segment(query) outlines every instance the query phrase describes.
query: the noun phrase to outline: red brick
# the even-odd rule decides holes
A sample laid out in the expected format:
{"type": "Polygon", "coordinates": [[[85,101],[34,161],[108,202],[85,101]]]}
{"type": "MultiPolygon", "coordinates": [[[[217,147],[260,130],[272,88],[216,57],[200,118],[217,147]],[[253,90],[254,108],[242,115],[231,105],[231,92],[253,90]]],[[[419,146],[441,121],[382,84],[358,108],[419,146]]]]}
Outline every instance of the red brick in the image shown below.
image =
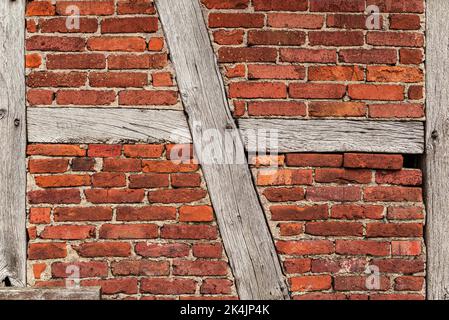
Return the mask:
{"type": "Polygon", "coordinates": [[[156,13],[156,8],[155,10],[154,3],[150,0],[142,0],[132,1],[126,0],[122,0],[118,2],[117,13],[120,14],[152,14],[156,13]]]}
{"type": "Polygon", "coordinates": [[[29,218],[29,222],[33,224],[49,224],[51,220],[50,221],[51,208],[32,208],[30,209],[29,218]]]}
{"type": "Polygon", "coordinates": [[[81,202],[80,193],[79,189],[49,189],[45,190],[34,190],[28,192],[28,197],[29,203],[34,204],[48,203],[49,204],[77,204],[81,202]]]}
{"type": "Polygon", "coordinates": [[[161,229],[161,238],[170,239],[206,239],[213,240],[217,238],[217,229],[215,226],[201,225],[164,225],[161,229]]]}
{"type": "Polygon", "coordinates": [[[26,8],[26,16],[51,16],[55,15],[55,8],[51,3],[51,1],[35,1],[33,2],[27,3],[26,8]]]}
{"type": "Polygon", "coordinates": [[[131,106],[136,105],[175,105],[178,101],[178,94],[176,91],[164,90],[127,90],[119,92],[119,105],[129,105],[131,106]]]}
{"type": "Polygon", "coordinates": [[[275,202],[298,201],[304,200],[305,193],[303,188],[299,187],[295,187],[291,188],[268,188],[263,191],[263,195],[267,198],[268,201],[275,202]]]}
{"type": "Polygon", "coordinates": [[[218,30],[213,32],[214,37],[214,41],[218,44],[222,45],[226,45],[239,44],[243,43],[244,31],[242,30],[218,30]]]}
{"type": "Polygon", "coordinates": [[[150,239],[158,237],[158,226],[154,224],[123,224],[119,225],[113,224],[105,224],[100,227],[99,233],[99,237],[103,239],[150,239]]]}
{"type": "Polygon", "coordinates": [[[91,157],[117,157],[121,155],[121,150],[122,146],[120,145],[116,145],[96,144],[90,144],[88,150],[88,156],[91,157]]]}
{"type": "Polygon", "coordinates": [[[201,0],[202,4],[203,4],[209,9],[243,9],[247,8],[249,4],[249,0],[201,0]]]}
{"type": "Polygon", "coordinates": [[[400,101],[404,99],[404,87],[400,85],[385,85],[363,84],[350,84],[348,87],[348,94],[352,99],[359,100],[375,100],[396,101],[400,101]]]}
{"type": "Polygon", "coordinates": [[[152,257],[156,258],[163,257],[172,257],[170,258],[179,257],[184,257],[188,256],[190,248],[188,244],[181,243],[161,244],[149,244],[141,242],[135,245],[135,249],[136,253],[144,257],[152,257]]]}
{"type": "Polygon", "coordinates": [[[370,154],[364,154],[346,153],[344,156],[344,166],[350,168],[362,168],[377,169],[394,170],[398,170],[402,169],[403,163],[403,159],[402,155],[370,154]]]}
{"type": "Polygon", "coordinates": [[[229,94],[231,98],[249,98],[247,99],[256,98],[264,98],[268,99],[285,98],[287,97],[287,89],[285,83],[267,82],[256,83],[248,82],[239,82],[237,83],[231,83],[229,89],[229,94]]]}
{"type": "MultiPolygon", "coordinates": [[[[184,173],[189,172],[193,172],[198,170],[198,164],[192,163],[178,163],[175,161],[170,161],[163,160],[159,161],[143,161],[143,172],[147,172],[170,173],[175,173],[179,172],[184,173]]],[[[167,150],[167,153],[170,153],[172,151],[167,150]]]]}
{"type": "Polygon", "coordinates": [[[82,240],[95,237],[95,227],[93,226],[64,225],[58,226],[48,226],[40,233],[39,237],[43,239],[52,239],[73,240],[82,240]]]}
{"type": "Polygon", "coordinates": [[[141,52],[145,51],[146,47],[146,42],[144,38],[136,37],[94,37],[88,39],[87,45],[88,49],[92,51],[114,51],[137,52],[141,52]]]}
{"type": "Polygon", "coordinates": [[[62,105],[92,105],[96,106],[103,105],[109,105],[115,101],[116,96],[114,91],[105,91],[83,90],[78,91],[72,90],[59,90],[56,95],[56,100],[57,104],[62,105]]]}
{"type": "Polygon", "coordinates": [[[95,159],[89,158],[85,157],[87,158],[75,158],[72,160],[71,167],[73,171],[93,171],[96,162],[95,159]]]}
{"type": "Polygon", "coordinates": [[[223,47],[218,50],[218,57],[219,62],[224,63],[247,62],[275,62],[277,58],[277,51],[275,48],[255,47],[246,48],[228,47],[223,47]]]}
{"type": "Polygon", "coordinates": [[[329,12],[365,12],[365,0],[353,0],[349,1],[345,0],[310,0],[310,11],[329,12]]]}
{"type": "Polygon", "coordinates": [[[412,202],[422,202],[422,192],[421,188],[407,187],[382,187],[369,187],[365,188],[365,192],[364,199],[367,201],[380,201],[403,202],[407,201],[412,202]]]}
{"type": "Polygon", "coordinates": [[[407,14],[392,14],[394,15],[390,15],[390,29],[403,30],[419,30],[421,27],[421,20],[419,15],[407,14]]]}
{"type": "Polygon", "coordinates": [[[189,173],[185,173],[181,174],[172,174],[171,177],[171,185],[174,187],[199,187],[201,184],[201,177],[198,173],[194,173],[188,174],[189,173]]]}
{"type": "Polygon", "coordinates": [[[305,226],[305,233],[308,234],[320,236],[363,236],[363,226],[361,223],[351,222],[307,222],[305,226]]]}
{"type": "Polygon", "coordinates": [[[373,105],[369,105],[369,116],[372,118],[421,118],[425,116],[424,110],[424,106],[421,104],[375,104],[373,105]]]}
{"type": "Polygon", "coordinates": [[[227,263],[223,261],[218,261],[198,260],[194,261],[182,260],[174,260],[173,263],[173,275],[190,276],[203,276],[207,275],[222,276],[227,275],[228,272],[227,263]]]}
{"type": "Polygon", "coordinates": [[[161,190],[149,191],[148,198],[151,203],[188,203],[201,200],[207,195],[206,191],[202,189],[171,189],[167,190],[161,190]]]}
{"type": "Polygon", "coordinates": [[[309,69],[308,76],[310,81],[364,81],[364,69],[357,66],[310,66],[309,69]]]}
{"type": "Polygon", "coordinates": [[[339,99],[343,98],[346,93],[346,86],[341,84],[331,84],[309,83],[291,83],[289,86],[289,94],[291,98],[310,99],[339,99]]]}
{"type": "Polygon", "coordinates": [[[26,68],[38,68],[42,63],[42,58],[40,54],[34,53],[36,54],[27,54],[25,57],[25,64],[26,68]]]}
{"type": "Polygon", "coordinates": [[[388,171],[380,171],[376,172],[376,183],[381,184],[392,184],[397,185],[414,186],[418,186],[422,184],[422,174],[421,170],[403,170],[394,172],[388,171]]]}
{"type": "Polygon", "coordinates": [[[240,28],[238,27],[247,28],[260,28],[264,26],[265,17],[263,14],[243,13],[216,13],[214,12],[209,14],[208,20],[208,24],[210,28],[217,28],[221,27],[226,28],[240,28]]]}
{"type": "Polygon", "coordinates": [[[390,288],[390,279],[385,276],[380,276],[378,280],[379,282],[379,288],[368,287],[367,284],[369,284],[369,280],[368,276],[335,276],[334,279],[334,289],[338,291],[369,291],[376,290],[385,291],[390,288]]]}
{"type": "Polygon", "coordinates": [[[424,283],[424,277],[403,276],[405,277],[397,277],[395,280],[395,290],[400,291],[421,291],[423,287],[424,283]]]}
{"type": "Polygon", "coordinates": [[[365,272],[366,268],[367,262],[365,258],[355,258],[351,259],[349,258],[339,259],[331,258],[329,259],[313,259],[311,265],[311,269],[313,273],[329,273],[336,274],[344,272],[361,273],[365,272]]]}
{"type": "Polygon", "coordinates": [[[328,219],[328,206],[326,205],[300,206],[292,205],[287,205],[283,206],[270,206],[271,218],[274,221],[302,221],[309,220],[328,219]]]}
{"type": "Polygon", "coordinates": [[[410,86],[408,91],[408,95],[409,99],[414,100],[419,100],[423,99],[424,95],[424,90],[423,86],[410,86]]]}
{"type": "Polygon", "coordinates": [[[148,43],[148,50],[151,51],[162,51],[164,47],[164,38],[160,37],[151,37],[148,43]]]}
{"type": "Polygon", "coordinates": [[[304,225],[304,223],[280,223],[279,225],[278,223],[279,230],[279,234],[282,236],[295,236],[299,235],[303,233],[304,225]]]}
{"type": "Polygon", "coordinates": [[[337,59],[337,53],[335,49],[300,49],[280,48],[280,60],[284,62],[301,62],[306,63],[304,62],[315,63],[336,63],[337,59]]]}
{"type": "Polygon", "coordinates": [[[75,266],[79,268],[79,275],[81,278],[100,277],[104,277],[108,276],[108,266],[106,262],[98,261],[80,262],[56,262],[51,265],[51,269],[52,277],[57,278],[66,278],[70,276],[70,273],[67,272],[69,267],[75,266]]]}
{"type": "Polygon", "coordinates": [[[98,29],[98,20],[94,18],[79,18],[79,29],[78,26],[76,28],[71,25],[67,25],[67,18],[54,18],[50,19],[40,19],[39,22],[40,29],[42,33],[95,33],[98,29]]]}
{"type": "Polygon", "coordinates": [[[65,175],[60,175],[40,176],[36,176],[35,179],[36,184],[40,187],[45,188],[68,187],[89,186],[91,183],[89,175],[83,175],[67,174],[65,175]]]}
{"type": "Polygon", "coordinates": [[[425,263],[421,260],[409,260],[396,258],[394,259],[377,259],[372,261],[372,265],[378,266],[381,273],[396,273],[411,274],[425,271],[425,263]]]}
{"type": "Polygon", "coordinates": [[[136,294],[138,290],[138,280],[134,278],[124,278],[120,279],[109,279],[99,280],[95,279],[83,280],[81,282],[81,286],[92,286],[96,287],[101,286],[101,293],[104,295],[117,294],[121,293],[126,294],[136,294]]]}
{"type": "Polygon", "coordinates": [[[419,207],[389,207],[387,213],[387,218],[391,220],[412,220],[423,219],[424,217],[423,208],[419,207]]]}
{"type": "Polygon", "coordinates": [[[306,276],[301,276],[290,278],[291,290],[295,292],[315,291],[326,290],[330,289],[332,285],[332,278],[328,275],[308,275],[306,276]]]}
{"type": "Polygon", "coordinates": [[[128,257],[131,253],[131,247],[129,243],[119,242],[93,242],[89,243],[83,243],[78,246],[75,249],[81,257],[128,257]]]}
{"type": "Polygon", "coordinates": [[[101,31],[103,34],[112,33],[150,33],[158,31],[158,17],[127,17],[125,18],[107,18],[101,21],[101,31]]]}
{"type": "Polygon", "coordinates": [[[128,72],[91,72],[89,75],[89,84],[93,87],[120,87],[124,88],[131,87],[145,87],[148,83],[148,76],[146,73],[128,72]]]}
{"type": "Polygon", "coordinates": [[[282,31],[260,30],[252,30],[248,32],[248,45],[266,45],[289,46],[296,46],[305,44],[306,35],[303,31],[282,31]]]}
{"type": "Polygon", "coordinates": [[[123,189],[86,189],[85,193],[87,201],[93,203],[97,204],[106,203],[138,203],[143,201],[144,195],[144,190],[140,189],[133,190],[123,189]]]}
{"type": "Polygon", "coordinates": [[[353,255],[357,255],[380,256],[384,256],[389,255],[390,251],[390,246],[389,242],[383,242],[368,240],[336,240],[336,254],[353,255]]]}
{"type": "Polygon", "coordinates": [[[423,225],[419,223],[368,223],[366,226],[366,237],[423,237],[423,225]]]}
{"type": "Polygon", "coordinates": [[[304,169],[276,169],[272,170],[271,169],[267,170],[259,171],[257,177],[257,185],[262,186],[285,185],[308,185],[312,184],[312,170],[304,169]]]}
{"type": "Polygon", "coordinates": [[[51,105],[53,101],[54,97],[54,93],[52,91],[46,90],[32,89],[27,91],[27,100],[29,104],[33,106],[36,105],[51,105]]]}
{"type": "Polygon", "coordinates": [[[178,279],[174,278],[168,279],[155,278],[153,279],[141,279],[141,285],[140,290],[144,293],[157,294],[170,295],[191,294],[195,293],[196,289],[196,281],[189,279],[178,279]]]}
{"type": "Polygon", "coordinates": [[[400,49],[399,54],[400,52],[400,62],[403,64],[420,64],[422,63],[424,59],[424,55],[422,50],[420,49],[412,49],[402,48],[404,49],[400,49]]]}
{"type": "Polygon", "coordinates": [[[54,209],[54,219],[56,222],[75,221],[107,221],[112,219],[112,207],[60,207],[54,209]]]}
{"type": "Polygon", "coordinates": [[[367,6],[371,5],[375,5],[379,6],[381,12],[385,12],[402,13],[406,12],[415,13],[424,13],[424,0],[367,0],[367,6]]]}
{"type": "Polygon", "coordinates": [[[208,206],[182,206],[179,210],[179,221],[184,222],[210,222],[214,220],[213,211],[212,207],[208,206]]]}
{"type": "Polygon", "coordinates": [[[323,183],[341,183],[339,184],[356,183],[367,184],[371,182],[372,178],[372,172],[368,170],[362,170],[340,169],[327,169],[315,169],[315,181],[323,183]]]}
{"type": "Polygon", "coordinates": [[[167,174],[140,174],[138,175],[130,175],[129,178],[129,187],[134,189],[135,188],[147,188],[168,187],[169,185],[169,175],[167,174]]]}
{"type": "MultiPolygon", "coordinates": [[[[366,29],[366,23],[367,19],[364,14],[357,15],[353,14],[328,14],[326,23],[327,27],[343,29],[347,30],[350,29],[366,29]]],[[[380,15],[381,23],[382,26],[382,17],[380,15]]]]}
{"type": "Polygon", "coordinates": [[[397,54],[396,50],[392,49],[343,49],[339,51],[339,58],[341,62],[352,63],[375,64],[395,64],[397,61],[397,54]]]}
{"type": "Polygon", "coordinates": [[[343,160],[343,156],[336,154],[286,154],[286,163],[288,166],[305,167],[338,167],[342,166],[343,160]]]}
{"type": "Polygon", "coordinates": [[[67,7],[75,5],[80,9],[80,15],[110,15],[114,13],[114,0],[103,0],[99,1],[89,0],[85,1],[58,1],[56,7],[57,13],[60,15],[71,15],[71,12],[67,12],[67,7]]]}
{"type": "Polygon", "coordinates": [[[408,83],[419,82],[423,81],[423,72],[421,69],[414,67],[407,67],[385,66],[367,66],[367,81],[376,82],[403,82],[408,83]]]}
{"type": "Polygon", "coordinates": [[[97,173],[92,176],[92,185],[95,187],[121,187],[126,186],[126,177],[124,174],[118,173],[109,173],[99,172],[101,173],[97,173]]]}
{"type": "Polygon", "coordinates": [[[334,252],[334,246],[332,241],[326,240],[301,240],[299,241],[277,241],[276,245],[278,252],[282,254],[293,255],[309,255],[326,254],[330,254],[334,252]]]}
{"type": "Polygon", "coordinates": [[[286,271],[286,273],[293,273],[293,274],[309,272],[311,269],[311,260],[309,259],[288,259],[284,261],[284,267],[286,271]]]}
{"type": "Polygon", "coordinates": [[[324,18],[322,15],[301,14],[295,13],[268,13],[268,26],[276,28],[289,28],[312,29],[319,29],[323,26],[324,18]]]}
{"type": "Polygon", "coordinates": [[[253,6],[256,11],[306,11],[308,6],[307,0],[285,0],[281,1],[275,0],[253,0],[253,6]]]}
{"type": "Polygon", "coordinates": [[[412,47],[423,47],[424,43],[424,37],[422,33],[418,33],[392,32],[369,32],[366,37],[367,44],[378,46],[389,46],[412,47]]]}
{"type": "Polygon", "coordinates": [[[32,265],[33,271],[33,275],[35,279],[41,279],[42,275],[46,270],[47,268],[47,264],[43,263],[36,263],[32,265]]]}
{"type": "Polygon", "coordinates": [[[169,272],[170,265],[168,261],[157,261],[135,260],[120,260],[112,263],[111,267],[113,275],[118,276],[168,276],[170,271],[169,272]]]}
{"type": "Polygon", "coordinates": [[[26,50],[53,51],[70,52],[83,51],[85,47],[85,39],[79,37],[55,36],[48,36],[36,35],[29,37],[26,41],[26,50]]]}
{"type": "Polygon", "coordinates": [[[227,279],[205,279],[202,284],[200,290],[201,294],[231,294],[233,282],[227,279]]]}
{"type": "Polygon", "coordinates": [[[306,116],[306,105],[302,102],[298,102],[282,101],[270,102],[264,101],[262,102],[250,102],[248,105],[248,114],[251,116],[306,116]]]}
{"type": "Polygon", "coordinates": [[[221,244],[222,243],[197,243],[193,245],[193,255],[198,258],[221,258],[223,253],[223,248],[221,244]]]}
{"type": "Polygon", "coordinates": [[[309,41],[310,45],[315,46],[321,45],[324,46],[362,46],[364,43],[364,33],[357,31],[310,31],[309,34],[309,41]]]}
{"type": "Polygon", "coordinates": [[[119,221],[143,221],[166,220],[176,220],[176,210],[174,207],[162,206],[147,206],[143,207],[117,207],[116,218],[119,221]]]}
{"type": "Polygon", "coordinates": [[[37,72],[33,72],[28,75],[26,79],[26,84],[30,87],[80,87],[85,85],[87,78],[87,73],[75,72],[62,73],[54,72],[39,71],[37,72]]]}
{"type": "Polygon", "coordinates": [[[405,256],[418,256],[422,253],[421,242],[422,241],[392,241],[391,246],[392,244],[392,255],[405,256]]]}
{"type": "Polygon", "coordinates": [[[301,66],[287,66],[265,65],[258,64],[256,65],[248,65],[248,78],[251,79],[304,79],[305,75],[305,68],[301,66]]]}
{"type": "Polygon", "coordinates": [[[332,206],[331,211],[331,217],[335,219],[346,219],[350,220],[359,219],[383,219],[383,213],[384,209],[382,206],[366,205],[343,204],[337,205],[332,206]]]}
{"type": "Polygon", "coordinates": [[[131,69],[160,69],[166,66],[168,62],[167,55],[165,52],[160,54],[151,54],[135,55],[131,54],[113,55],[108,56],[108,68],[112,70],[131,69]]]}
{"type": "Polygon", "coordinates": [[[51,243],[30,243],[28,247],[28,259],[33,260],[55,259],[60,258],[65,258],[67,255],[66,243],[59,243],[53,242],[51,243]]]}
{"type": "Polygon", "coordinates": [[[61,173],[67,171],[68,167],[68,160],[66,159],[30,159],[29,161],[28,168],[30,173],[61,173]]]}
{"type": "Polygon", "coordinates": [[[142,166],[141,164],[141,160],[139,159],[133,159],[113,158],[105,158],[103,164],[103,169],[104,171],[115,172],[137,172],[141,171],[142,166]]]}
{"type": "Polygon", "coordinates": [[[172,75],[170,72],[158,72],[152,74],[152,82],[154,87],[168,87],[173,86],[173,82],[172,75]]]}
{"type": "Polygon", "coordinates": [[[79,145],[57,144],[29,144],[27,147],[27,155],[32,155],[55,156],[73,156],[77,157],[81,156],[85,156],[87,150],[81,149],[79,145]]]}
{"type": "Polygon", "coordinates": [[[359,187],[351,186],[342,186],[338,187],[332,186],[326,187],[311,187],[307,188],[306,193],[306,199],[312,201],[333,201],[344,202],[359,201],[361,198],[361,190],[359,187]]]}
{"type": "Polygon", "coordinates": [[[397,300],[401,301],[408,300],[425,300],[425,296],[421,294],[377,294],[373,295],[370,295],[370,300],[383,300],[387,301],[392,300],[397,300]]]}
{"type": "Polygon", "coordinates": [[[309,102],[309,115],[315,117],[364,117],[366,114],[366,106],[364,103],[352,102],[309,102]]]}

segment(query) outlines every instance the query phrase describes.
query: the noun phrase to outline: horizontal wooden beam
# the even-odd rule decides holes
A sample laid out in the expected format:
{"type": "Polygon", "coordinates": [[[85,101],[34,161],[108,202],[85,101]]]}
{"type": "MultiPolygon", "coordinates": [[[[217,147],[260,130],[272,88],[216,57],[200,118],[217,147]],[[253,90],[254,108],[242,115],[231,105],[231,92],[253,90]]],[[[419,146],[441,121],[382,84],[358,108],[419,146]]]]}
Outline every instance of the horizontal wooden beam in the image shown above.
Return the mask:
{"type": "Polygon", "coordinates": [[[182,111],[115,108],[28,108],[27,115],[28,139],[29,143],[125,143],[129,142],[158,143],[170,142],[175,143],[191,143],[191,136],[185,115],[182,111]]]}
{"type": "Polygon", "coordinates": [[[77,289],[55,288],[15,288],[10,287],[6,288],[0,288],[0,300],[100,300],[101,295],[99,287],[85,288],[77,289]]]}
{"type": "Polygon", "coordinates": [[[424,123],[415,121],[368,121],[346,120],[300,120],[278,119],[241,119],[238,123],[248,151],[254,152],[265,144],[268,150],[275,150],[276,145],[279,153],[303,152],[364,152],[387,153],[422,154],[424,150],[424,123]]]}

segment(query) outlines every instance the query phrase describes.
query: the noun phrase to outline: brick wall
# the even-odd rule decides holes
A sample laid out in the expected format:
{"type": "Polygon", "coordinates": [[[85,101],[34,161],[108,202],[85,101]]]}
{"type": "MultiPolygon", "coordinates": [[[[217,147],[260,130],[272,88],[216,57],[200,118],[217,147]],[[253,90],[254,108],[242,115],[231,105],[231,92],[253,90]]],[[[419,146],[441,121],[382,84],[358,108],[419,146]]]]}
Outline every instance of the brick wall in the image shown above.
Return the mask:
{"type": "MultiPolygon", "coordinates": [[[[28,176],[29,284],[37,286],[63,285],[67,264],[81,266],[81,285],[101,285],[106,298],[208,298],[237,297],[200,169],[196,164],[174,165],[167,157],[170,145],[28,145],[28,176]]],[[[235,117],[327,118],[424,120],[424,0],[202,0],[205,17],[225,81],[235,117]],[[380,30],[367,30],[365,8],[374,4],[380,8],[380,30]]],[[[408,155],[306,154],[287,154],[276,158],[282,168],[274,172],[264,167],[268,159],[260,159],[253,168],[274,239],[295,299],[420,299],[424,297],[425,251],[422,234],[425,212],[422,201],[421,174],[408,155]],[[380,267],[380,290],[367,290],[365,269],[373,266],[380,267]]],[[[28,2],[26,45],[27,82],[27,107],[92,107],[182,109],[173,69],[155,7],[149,0],[46,1],[38,0],[28,2]],[[67,7],[76,4],[81,11],[80,29],[67,29],[67,7]]]]}

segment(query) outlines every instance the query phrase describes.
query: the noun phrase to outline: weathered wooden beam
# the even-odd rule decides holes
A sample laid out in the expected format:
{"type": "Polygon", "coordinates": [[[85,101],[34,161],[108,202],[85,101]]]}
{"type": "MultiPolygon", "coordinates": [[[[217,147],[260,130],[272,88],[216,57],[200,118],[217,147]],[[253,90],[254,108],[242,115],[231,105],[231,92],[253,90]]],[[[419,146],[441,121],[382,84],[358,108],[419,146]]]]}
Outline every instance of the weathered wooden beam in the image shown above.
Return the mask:
{"type": "Polygon", "coordinates": [[[195,149],[203,170],[221,234],[235,280],[240,299],[288,299],[288,291],[267,222],[246,161],[236,163],[235,159],[245,159],[245,151],[234,121],[230,112],[221,76],[198,0],[157,0],[156,5],[168,43],[182,98],[192,132],[195,149]],[[229,143],[230,149],[223,148],[223,139],[227,132],[237,133],[229,143]],[[205,149],[215,151],[210,153],[205,149]]]}
{"type": "Polygon", "coordinates": [[[25,100],[24,40],[24,24],[25,6],[26,1],[0,1],[0,8],[0,138],[0,284],[5,280],[14,286],[23,286],[26,281],[26,213],[25,208],[26,174],[25,155],[26,139],[25,100]]]}
{"type": "Polygon", "coordinates": [[[426,147],[425,172],[426,205],[427,217],[426,231],[427,257],[427,291],[428,299],[435,300],[449,300],[449,204],[448,197],[449,175],[449,71],[449,39],[447,34],[449,30],[449,0],[429,0],[427,4],[427,38],[426,61],[427,87],[426,91],[427,101],[426,147]]]}
{"type": "Polygon", "coordinates": [[[395,121],[320,120],[259,119],[240,119],[238,124],[248,150],[253,152],[262,145],[266,145],[268,150],[277,151],[281,153],[298,152],[360,152],[393,153],[420,154],[424,153],[424,123],[412,121],[405,122],[395,121]]]}
{"type": "Polygon", "coordinates": [[[185,114],[181,111],[113,108],[28,108],[27,114],[28,134],[28,140],[32,143],[122,143],[130,142],[161,143],[165,142],[178,143],[191,143],[191,137],[185,114]]]}
{"type": "Polygon", "coordinates": [[[101,296],[99,287],[94,287],[90,288],[71,289],[63,288],[50,288],[46,289],[42,288],[0,288],[0,300],[100,300],[100,296],[101,296]]]}

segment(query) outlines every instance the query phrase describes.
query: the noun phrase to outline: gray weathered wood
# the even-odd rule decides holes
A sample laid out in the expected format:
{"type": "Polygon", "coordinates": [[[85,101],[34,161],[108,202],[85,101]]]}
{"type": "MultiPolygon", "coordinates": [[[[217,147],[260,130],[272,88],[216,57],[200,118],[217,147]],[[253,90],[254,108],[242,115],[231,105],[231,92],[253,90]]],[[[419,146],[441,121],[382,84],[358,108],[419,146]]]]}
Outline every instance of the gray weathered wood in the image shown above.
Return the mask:
{"type": "Polygon", "coordinates": [[[168,142],[175,143],[191,143],[191,138],[185,114],[181,111],[110,108],[28,108],[27,115],[28,139],[30,143],[114,143],[133,142],[156,143],[168,142]]]}
{"type": "Polygon", "coordinates": [[[424,153],[424,126],[422,122],[376,121],[326,120],[299,120],[277,119],[240,119],[238,123],[248,151],[254,151],[259,147],[256,142],[266,140],[267,149],[274,151],[276,145],[279,153],[300,152],[363,152],[420,154],[424,153]]]}
{"type": "Polygon", "coordinates": [[[46,289],[42,288],[0,288],[0,300],[100,300],[100,287],[92,287],[90,288],[73,289],[59,288],[50,288],[46,289]]]}
{"type": "Polygon", "coordinates": [[[167,39],[181,94],[193,136],[194,145],[203,170],[223,241],[231,265],[240,299],[288,299],[288,292],[267,222],[256,191],[248,165],[243,161],[236,164],[232,158],[245,159],[244,149],[234,121],[230,113],[224,87],[198,0],[157,0],[156,4],[167,39]],[[236,133],[229,149],[224,150],[219,138],[231,131],[236,133]],[[220,154],[223,159],[218,161],[220,154]]]}
{"type": "Polygon", "coordinates": [[[427,246],[427,291],[428,299],[435,300],[449,300],[449,203],[448,199],[449,179],[449,60],[449,40],[448,36],[449,28],[449,0],[429,0],[427,4],[427,46],[426,53],[427,87],[426,91],[427,101],[426,147],[425,176],[427,219],[427,230],[426,234],[427,246]]]}
{"type": "Polygon", "coordinates": [[[8,282],[14,286],[23,286],[26,281],[26,233],[25,202],[26,180],[25,152],[26,144],[25,97],[24,48],[24,28],[25,0],[17,1],[0,1],[0,8],[0,139],[0,285],[7,278],[8,282]]]}

